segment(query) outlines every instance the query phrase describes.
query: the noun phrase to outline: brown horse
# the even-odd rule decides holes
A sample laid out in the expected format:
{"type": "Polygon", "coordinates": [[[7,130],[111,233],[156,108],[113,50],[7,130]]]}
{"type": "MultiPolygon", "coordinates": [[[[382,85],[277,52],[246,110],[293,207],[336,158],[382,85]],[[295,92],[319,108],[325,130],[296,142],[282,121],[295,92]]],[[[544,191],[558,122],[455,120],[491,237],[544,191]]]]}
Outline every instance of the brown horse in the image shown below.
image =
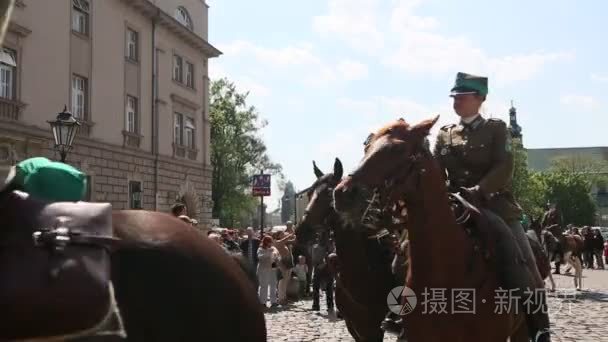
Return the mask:
{"type": "MultiPolygon", "coordinates": [[[[546,229],[554,239],[550,249],[548,248],[549,255],[555,259],[556,272],[558,272],[561,264],[566,263],[573,267],[575,271],[574,278],[574,285],[577,290],[582,290],[582,265],[581,258],[584,247],[584,243],[583,239],[580,235],[572,234],[563,234],[560,226],[554,224],[546,227],[546,229]]],[[[549,243],[545,245],[549,248],[549,243]]]]}
{"type": "MultiPolygon", "coordinates": [[[[144,211],[117,210],[112,212],[112,221],[114,236],[120,239],[111,253],[111,277],[117,302],[127,335],[128,341],[234,341],[266,341],[266,328],[263,314],[254,288],[241,268],[228,254],[192,226],[164,213],[144,211]]],[[[25,215],[34,215],[37,207],[24,202],[12,192],[6,192],[0,195],[0,220],[2,228],[0,232],[0,270],[15,270],[9,260],[22,263],[26,268],[29,253],[38,253],[32,239],[33,230],[42,228],[23,225],[25,215]]],[[[59,325],[70,326],[69,321],[77,317],[47,317],[59,325]]],[[[31,303],[24,299],[23,306],[34,312],[37,302],[31,303]]],[[[36,326],[31,326],[28,331],[34,337],[39,337],[36,326]]],[[[4,311],[0,309],[0,320],[5,322],[4,311]]],[[[77,294],[79,284],[72,284],[73,290],[77,294]]],[[[9,289],[3,281],[2,291],[9,289]]],[[[56,326],[58,332],[62,326],[56,326]]]]}
{"type": "MultiPolygon", "coordinates": [[[[354,172],[334,189],[335,209],[355,221],[361,219],[359,212],[352,213],[348,207],[352,191],[358,186],[379,189],[383,204],[390,205],[398,200],[404,200],[407,209],[409,246],[409,263],[406,286],[414,292],[419,302],[404,319],[406,337],[409,342],[430,341],[505,341],[509,338],[513,341],[528,341],[528,333],[522,311],[497,309],[495,298],[500,285],[496,261],[493,260],[494,248],[492,236],[478,240],[470,238],[464,227],[458,223],[450,205],[446,185],[438,164],[424,143],[424,139],[439,117],[412,127],[402,120],[387,125],[374,135],[365,156],[354,172]],[[459,291],[467,288],[476,307],[466,306],[467,313],[451,313],[456,307],[450,306],[457,298],[450,297],[459,291]],[[439,305],[430,304],[425,300],[440,301],[444,294],[446,302],[445,311],[439,305]],[[442,297],[434,298],[435,293],[442,297]],[[422,297],[431,293],[430,297],[422,297]]],[[[482,229],[485,217],[472,210],[468,213],[481,223],[478,227],[482,229]]]]}
{"type": "Polygon", "coordinates": [[[369,235],[364,229],[349,227],[339,218],[332,205],[332,192],[335,186],[340,182],[342,175],[342,165],[339,159],[335,159],[334,173],[324,174],[315,166],[315,172],[317,179],[309,189],[309,200],[305,214],[296,231],[298,243],[307,244],[313,235],[315,229],[333,230],[336,250],[336,255],[330,258],[332,268],[336,273],[336,281],[335,300],[350,333],[357,342],[379,342],[383,340],[384,333],[380,327],[383,320],[388,311],[386,302],[388,293],[396,284],[390,268],[391,256],[389,250],[374,239],[368,239],[369,235]]]}

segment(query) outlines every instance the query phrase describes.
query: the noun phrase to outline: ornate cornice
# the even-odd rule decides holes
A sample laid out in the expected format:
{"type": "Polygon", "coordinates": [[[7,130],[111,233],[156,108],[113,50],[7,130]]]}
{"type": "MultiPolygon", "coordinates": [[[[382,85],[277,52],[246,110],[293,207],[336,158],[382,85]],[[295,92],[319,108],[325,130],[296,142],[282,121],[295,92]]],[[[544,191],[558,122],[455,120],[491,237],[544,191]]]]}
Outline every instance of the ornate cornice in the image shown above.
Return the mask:
{"type": "Polygon", "coordinates": [[[174,18],[163,11],[149,0],[124,0],[122,1],[134,8],[147,17],[165,28],[172,33],[209,58],[219,57],[222,53],[221,51],[216,48],[204,39],[181,24],[174,18]]]}
{"type": "Polygon", "coordinates": [[[183,97],[178,95],[174,93],[173,92],[170,96],[173,101],[181,104],[194,110],[197,110],[201,108],[201,105],[183,97]]]}

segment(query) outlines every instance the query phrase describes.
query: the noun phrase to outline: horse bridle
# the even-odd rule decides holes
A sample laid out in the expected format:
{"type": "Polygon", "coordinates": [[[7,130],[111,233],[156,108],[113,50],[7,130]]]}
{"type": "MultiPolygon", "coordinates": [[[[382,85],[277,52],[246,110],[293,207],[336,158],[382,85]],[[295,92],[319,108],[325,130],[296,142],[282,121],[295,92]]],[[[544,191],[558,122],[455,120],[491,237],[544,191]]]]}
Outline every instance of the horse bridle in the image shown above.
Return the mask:
{"type": "Polygon", "coordinates": [[[424,156],[424,151],[415,151],[408,159],[406,172],[400,173],[396,176],[388,178],[384,183],[382,187],[378,187],[374,189],[374,194],[362,217],[362,222],[369,221],[369,214],[373,212],[379,213],[373,207],[376,203],[382,215],[393,215],[392,213],[388,213],[390,205],[396,205],[398,200],[402,200],[395,193],[400,189],[400,185],[407,184],[411,176],[416,173],[419,175],[425,171],[424,169],[419,167],[419,162],[424,156]]]}
{"type": "MultiPolygon", "coordinates": [[[[321,227],[327,227],[331,230],[334,230],[333,226],[338,225],[337,221],[343,220],[335,209],[335,206],[332,200],[331,208],[328,214],[324,216],[321,222],[310,226],[313,231],[317,230],[321,227]]],[[[372,240],[376,240],[378,244],[382,244],[381,240],[392,233],[386,229],[382,229],[378,232],[367,236],[367,239],[372,240]]],[[[334,185],[327,185],[326,191],[331,193],[334,189],[339,183],[337,180],[334,185]]],[[[305,190],[310,190],[314,187],[312,186],[305,190]]],[[[305,214],[307,215],[309,211],[306,209],[305,214]]],[[[370,205],[372,204],[370,200],[370,205]]]]}

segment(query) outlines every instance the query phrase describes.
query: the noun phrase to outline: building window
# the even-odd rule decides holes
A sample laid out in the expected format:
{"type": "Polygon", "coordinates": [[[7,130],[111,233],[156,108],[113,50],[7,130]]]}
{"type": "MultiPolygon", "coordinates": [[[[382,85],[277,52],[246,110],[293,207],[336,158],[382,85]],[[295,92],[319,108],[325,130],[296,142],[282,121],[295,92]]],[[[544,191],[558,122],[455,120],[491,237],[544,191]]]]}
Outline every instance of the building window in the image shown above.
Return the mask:
{"type": "Polygon", "coordinates": [[[139,181],[129,181],[129,208],[132,209],[142,209],[142,183],[139,181]]]}
{"type": "Polygon", "coordinates": [[[176,9],[175,14],[175,19],[190,30],[193,30],[193,27],[191,18],[188,12],[185,8],[180,6],[176,9]]]}
{"type": "Polygon", "coordinates": [[[85,120],[87,112],[87,79],[76,75],[74,75],[72,79],[72,113],[74,117],[80,120],[85,120]]]}
{"type": "Polygon", "coordinates": [[[84,35],[88,35],[89,17],[89,0],[72,0],[73,5],[72,18],[72,30],[76,32],[80,33],[84,35]]]}
{"type": "Polygon", "coordinates": [[[191,88],[194,88],[194,65],[191,63],[190,62],[186,62],[186,85],[191,88]]]}
{"type": "Polygon", "coordinates": [[[182,57],[178,56],[179,55],[174,55],[173,60],[173,78],[174,80],[179,82],[183,82],[183,62],[182,57]]]}
{"type": "Polygon", "coordinates": [[[0,97],[12,100],[14,97],[15,82],[16,68],[17,64],[16,63],[15,53],[11,50],[5,49],[0,49],[0,97]]]}
{"type": "Polygon", "coordinates": [[[139,133],[138,106],[138,101],[135,97],[127,95],[126,108],[126,128],[127,132],[134,133],[139,133]]]}
{"type": "Polygon", "coordinates": [[[174,113],[174,143],[178,146],[183,146],[184,139],[183,134],[183,115],[178,113],[174,113]]]}
{"type": "Polygon", "coordinates": [[[138,61],[138,34],[135,30],[127,29],[127,58],[128,58],[133,61],[138,61]]]}
{"type": "Polygon", "coordinates": [[[186,117],[185,120],[184,127],[185,145],[189,148],[194,150],[196,146],[195,141],[195,128],[194,121],[192,118],[186,117]]]}

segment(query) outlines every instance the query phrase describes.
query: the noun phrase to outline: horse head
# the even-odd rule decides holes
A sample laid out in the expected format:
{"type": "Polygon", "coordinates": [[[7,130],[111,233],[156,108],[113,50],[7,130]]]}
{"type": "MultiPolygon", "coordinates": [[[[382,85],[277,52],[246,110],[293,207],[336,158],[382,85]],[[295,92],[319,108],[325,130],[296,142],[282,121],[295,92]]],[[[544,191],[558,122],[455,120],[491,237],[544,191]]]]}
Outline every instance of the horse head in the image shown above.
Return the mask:
{"type": "Polygon", "coordinates": [[[430,130],[437,121],[438,117],[428,120],[416,125],[410,125],[402,119],[394,121],[385,126],[368,138],[363,159],[355,170],[338,185],[334,191],[334,202],[336,210],[345,217],[353,221],[364,221],[370,210],[362,210],[353,206],[354,200],[361,188],[366,189],[375,189],[377,202],[382,210],[387,207],[392,207],[401,199],[417,192],[417,186],[415,182],[419,175],[419,170],[415,167],[418,159],[423,154],[430,155],[425,140],[430,130]]]}
{"type": "Polygon", "coordinates": [[[317,178],[315,182],[307,189],[307,195],[309,200],[303,217],[297,227],[296,232],[297,243],[305,245],[313,239],[316,228],[323,226],[327,226],[328,221],[334,212],[332,202],[332,192],[336,185],[341,181],[343,173],[343,167],[340,160],[336,158],[334,164],[334,168],[333,173],[325,174],[319,169],[313,160],[313,169],[314,173],[317,178]]]}

